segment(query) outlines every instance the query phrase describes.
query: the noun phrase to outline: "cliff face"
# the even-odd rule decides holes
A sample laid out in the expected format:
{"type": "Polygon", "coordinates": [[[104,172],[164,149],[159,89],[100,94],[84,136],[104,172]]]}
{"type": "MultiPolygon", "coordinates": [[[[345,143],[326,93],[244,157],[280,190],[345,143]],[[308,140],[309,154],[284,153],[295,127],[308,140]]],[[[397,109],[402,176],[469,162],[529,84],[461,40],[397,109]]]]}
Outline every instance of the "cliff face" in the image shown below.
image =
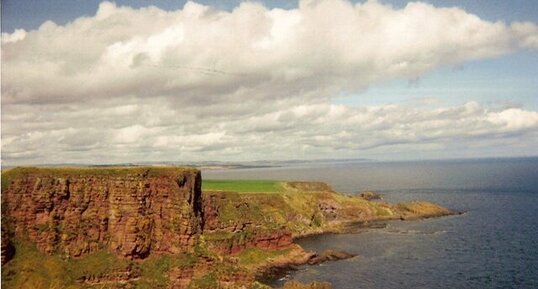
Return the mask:
{"type": "Polygon", "coordinates": [[[204,235],[209,244],[212,249],[222,254],[230,254],[234,255],[248,248],[257,248],[269,250],[276,250],[288,247],[293,243],[292,233],[279,223],[272,223],[269,219],[273,215],[264,215],[264,207],[266,207],[266,194],[251,195],[245,195],[229,192],[224,193],[214,192],[204,192],[204,197],[203,201],[204,207],[204,235]]]}
{"type": "Polygon", "coordinates": [[[273,250],[288,248],[293,242],[293,238],[322,233],[347,231],[355,223],[365,223],[373,221],[401,219],[417,219],[447,215],[453,212],[437,205],[426,202],[415,202],[400,204],[391,204],[380,201],[373,202],[359,196],[347,196],[333,191],[327,184],[316,182],[282,182],[283,191],[276,193],[264,193],[212,191],[205,191],[203,201],[204,213],[204,236],[210,248],[222,253],[235,255],[246,249],[255,247],[260,249],[273,250]]]}
{"type": "Polygon", "coordinates": [[[2,207],[3,217],[13,236],[21,238],[27,238],[35,243],[38,249],[49,254],[56,253],[66,256],[77,257],[105,248],[117,255],[133,259],[145,258],[151,254],[176,253],[191,251],[201,230],[202,220],[201,178],[200,171],[192,169],[170,168],[84,168],[62,169],[15,168],[3,174],[3,183],[8,186],[2,194],[2,207]]]}
{"type": "Polygon", "coordinates": [[[290,182],[283,183],[284,191],[277,193],[245,193],[214,191],[204,191],[204,236],[210,248],[221,253],[235,255],[241,253],[244,249],[255,248],[267,250],[280,250],[291,247],[294,238],[306,235],[338,230],[343,222],[356,221],[366,221],[380,218],[377,214],[379,204],[369,202],[361,198],[344,196],[333,191],[326,184],[313,182],[290,182]]]}

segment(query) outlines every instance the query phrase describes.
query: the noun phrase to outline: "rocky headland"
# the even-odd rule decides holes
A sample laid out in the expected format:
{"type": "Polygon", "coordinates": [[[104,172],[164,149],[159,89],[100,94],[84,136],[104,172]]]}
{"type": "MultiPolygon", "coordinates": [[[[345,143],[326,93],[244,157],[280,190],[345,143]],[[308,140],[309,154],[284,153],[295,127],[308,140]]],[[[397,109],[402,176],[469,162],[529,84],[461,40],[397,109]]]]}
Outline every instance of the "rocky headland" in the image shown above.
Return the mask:
{"type": "MultiPolygon", "coordinates": [[[[452,211],[428,202],[414,202],[402,204],[391,204],[378,200],[378,195],[368,194],[349,196],[333,191],[327,184],[316,182],[280,182],[278,191],[264,192],[242,192],[219,190],[202,190],[201,172],[191,168],[165,167],[111,167],[79,168],[15,168],[2,172],[2,286],[12,288],[270,288],[259,282],[269,275],[277,275],[296,266],[350,258],[354,255],[336,251],[308,252],[294,243],[294,239],[310,235],[348,231],[352,224],[367,224],[387,220],[406,220],[451,215],[452,211]]],[[[284,288],[331,288],[327,283],[302,284],[293,281],[284,288]]]]}

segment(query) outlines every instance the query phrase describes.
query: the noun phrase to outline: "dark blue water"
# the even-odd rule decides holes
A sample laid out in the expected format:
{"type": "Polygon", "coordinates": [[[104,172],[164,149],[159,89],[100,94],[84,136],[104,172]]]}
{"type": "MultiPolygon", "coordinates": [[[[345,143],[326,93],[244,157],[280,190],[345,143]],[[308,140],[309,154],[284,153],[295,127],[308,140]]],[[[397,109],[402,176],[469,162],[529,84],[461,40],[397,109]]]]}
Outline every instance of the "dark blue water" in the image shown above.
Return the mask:
{"type": "Polygon", "coordinates": [[[363,163],[306,167],[217,171],[204,171],[203,178],[211,178],[305,180],[320,180],[328,183],[341,192],[352,193],[357,191],[372,190],[382,193],[384,199],[392,202],[415,200],[428,200],[456,210],[465,211],[465,215],[409,222],[391,221],[385,229],[372,229],[360,234],[326,235],[300,240],[300,244],[307,249],[319,251],[328,248],[348,251],[359,255],[352,259],[313,266],[306,266],[288,277],[300,281],[329,281],[337,288],[538,288],[538,158],[518,159],[445,161],[378,163],[363,163]]]}

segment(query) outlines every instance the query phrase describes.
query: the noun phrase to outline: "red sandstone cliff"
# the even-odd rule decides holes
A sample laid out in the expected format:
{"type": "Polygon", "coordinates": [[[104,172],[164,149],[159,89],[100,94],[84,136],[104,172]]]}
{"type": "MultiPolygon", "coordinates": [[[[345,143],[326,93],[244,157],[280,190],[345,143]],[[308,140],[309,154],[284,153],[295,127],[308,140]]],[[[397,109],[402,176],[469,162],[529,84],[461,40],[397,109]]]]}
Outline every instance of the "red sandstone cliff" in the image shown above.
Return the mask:
{"type": "Polygon", "coordinates": [[[3,174],[3,182],[7,187],[2,194],[3,227],[7,226],[14,236],[33,240],[39,249],[48,253],[55,253],[75,257],[106,248],[120,256],[134,259],[147,257],[151,254],[174,253],[191,251],[202,225],[201,176],[199,170],[176,168],[87,168],[65,169],[15,168],[3,174]]]}
{"type": "Polygon", "coordinates": [[[203,231],[207,241],[212,249],[222,254],[230,254],[234,255],[246,249],[254,247],[267,250],[275,250],[289,247],[293,244],[292,232],[283,227],[281,224],[268,224],[260,215],[261,211],[257,205],[264,205],[262,196],[254,196],[254,198],[250,198],[229,192],[225,193],[213,192],[204,192],[203,205],[204,208],[203,215],[204,224],[203,231]]]}

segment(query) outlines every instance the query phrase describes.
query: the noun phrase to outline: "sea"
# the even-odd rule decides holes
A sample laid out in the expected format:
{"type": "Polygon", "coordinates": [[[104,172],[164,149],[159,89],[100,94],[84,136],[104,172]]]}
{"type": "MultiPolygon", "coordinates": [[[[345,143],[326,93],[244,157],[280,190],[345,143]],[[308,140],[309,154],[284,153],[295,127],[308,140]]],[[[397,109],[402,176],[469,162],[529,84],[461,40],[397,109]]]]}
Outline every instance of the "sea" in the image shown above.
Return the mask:
{"type": "Polygon", "coordinates": [[[306,249],[316,251],[328,249],[342,250],[358,255],[351,259],[325,263],[314,266],[303,266],[271,284],[278,286],[291,279],[303,282],[328,281],[336,289],[382,288],[390,289],[445,288],[538,288],[538,158],[504,158],[494,159],[380,162],[366,161],[325,163],[263,168],[215,170],[202,171],[204,179],[262,179],[285,180],[313,180],[326,182],[339,192],[353,194],[363,191],[380,192],[384,201],[395,202],[422,200],[434,202],[465,214],[460,215],[415,221],[391,221],[383,228],[368,229],[360,233],[323,235],[297,240],[306,249]]]}

